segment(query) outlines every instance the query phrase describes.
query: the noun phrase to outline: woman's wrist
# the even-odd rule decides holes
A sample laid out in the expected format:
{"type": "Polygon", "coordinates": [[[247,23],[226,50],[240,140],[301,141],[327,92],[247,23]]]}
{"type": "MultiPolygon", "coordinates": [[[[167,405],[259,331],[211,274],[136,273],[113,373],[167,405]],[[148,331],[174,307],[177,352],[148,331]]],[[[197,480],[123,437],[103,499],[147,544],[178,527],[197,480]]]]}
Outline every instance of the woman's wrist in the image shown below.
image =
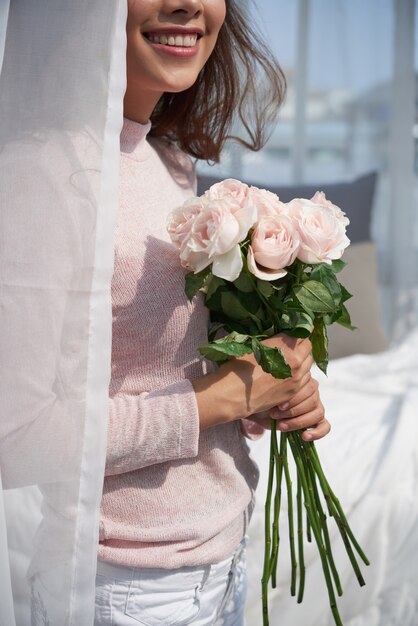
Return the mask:
{"type": "Polygon", "coordinates": [[[216,371],[199,378],[191,381],[192,385],[194,389],[198,408],[200,425],[201,430],[214,426],[233,421],[247,416],[247,411],[241,399],[245,397],[244,383],[240,380],[236,373],[226,366],[223,366],[216,371]],[[241,383],[243,390],[239,389],[239,383],[241,383]]]}

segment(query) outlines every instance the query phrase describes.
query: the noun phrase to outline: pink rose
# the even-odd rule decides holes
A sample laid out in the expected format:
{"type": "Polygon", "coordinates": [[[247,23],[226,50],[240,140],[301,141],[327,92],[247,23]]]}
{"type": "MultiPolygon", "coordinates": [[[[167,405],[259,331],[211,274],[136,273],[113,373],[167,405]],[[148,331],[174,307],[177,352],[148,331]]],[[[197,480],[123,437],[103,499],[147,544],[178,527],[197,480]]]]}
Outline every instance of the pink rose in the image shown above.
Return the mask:
{"type": "Polygon", "coordinates": [[[274,215],[262,217],[257,223],[253,231],[251,243],[249,247],[247,260],[249,271],[259,278],[265,280],[275,280],[284,276],[287,274],[286,267],[290,266],[296,258],[299,247],[299,236],[292,220],[285,214],[274,215]]]}
{"type": "Polygon", "coordinates": [[[240,237],[239,241],[243,241],[246,237],[250,229],[254,224],[257,218],[257,213],[256,209],[251,202],[249,193],[250,189],[246,184],[234,179],[227,179],[211,186],[205,193],[203,198],[208,201],[227,200],[230,204],[231,212],[234,214],[240,225],[240,237]]]}
{"type": "Polygon", "coordinates": [[[245,208],[240,208],[233,199],[227,196],[212,200],[206,196],[189,200],[181,207],[173,211],[169,219],[168,230],[173,241],[180,249],[180,258],[182,266],[197,273],[212,263],[212,273],[231,282],[237,278],[242,268],[242,258],[239,243],[244,240],[253,223],[249,217],[250,212],[245,208]]]}
{"type": "Polygon", "coordinates": [[[311,201],[315,203],[320,205],[325,206],[334,212],[335,216],[346,226],[350,223],[349,219],[347,218],[345,213],[336,205],[335,205],[330,201],[326,198],[325,193],[321,191],[317,191],[311,199],[311,201]]]}
{"type": "Polygon", "coordinates": [[[286,209],[286,205],[280,201],[277,195],[267,190],[258,188],[252,185],[249,191],[250,201],[256,206],[258,219],[264,216],[275,215],[284,212],[286,209]]]}
{"type": "Polygon", "coordinates": [[[335,259],[339,259],[350,242],[346,235],[346,225],[333,208],[308,199],[294,199],[288,203],[289,214],[293,219],[299,234],[300,242],[298,257],[302,262],[313,264],[324,262],[329,263],[335,259]]]}
{"type": "Polygon", "coordinates": [[[236,179],[227,179],[213,185],[205,192],[204,197],[210,200],[222,199],[226,197],[234,200],[234,204],[238,204],[239,206],[243,207],[246,201],[248,195],[249,189],[248,185],[236,179]]]}
{"type": "Polygon", "coordinates": [[[167,229],[173,242],[181,248],[185,240],[189,237],[192,225],[192,223],[196,217],[203,209],[203,200],[199,197],[192,197],[185,201],[182,206],[174,210],[169,214],[167,222],[167,229]]]}

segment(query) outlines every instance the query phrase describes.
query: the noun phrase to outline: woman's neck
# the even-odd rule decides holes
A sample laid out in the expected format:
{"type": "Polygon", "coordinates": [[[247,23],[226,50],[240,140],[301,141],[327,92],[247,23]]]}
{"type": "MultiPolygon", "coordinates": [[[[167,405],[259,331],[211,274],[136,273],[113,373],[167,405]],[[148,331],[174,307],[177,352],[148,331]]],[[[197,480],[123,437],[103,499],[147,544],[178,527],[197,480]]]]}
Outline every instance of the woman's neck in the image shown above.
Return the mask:
{"type": "Polygon", "coordinates": [[[124,99],[124,117],[136,122],[143,124],[148,122],[162,94],[158,93],[159,92],[138,93],[133,89],[127,88],[124,99]]]}

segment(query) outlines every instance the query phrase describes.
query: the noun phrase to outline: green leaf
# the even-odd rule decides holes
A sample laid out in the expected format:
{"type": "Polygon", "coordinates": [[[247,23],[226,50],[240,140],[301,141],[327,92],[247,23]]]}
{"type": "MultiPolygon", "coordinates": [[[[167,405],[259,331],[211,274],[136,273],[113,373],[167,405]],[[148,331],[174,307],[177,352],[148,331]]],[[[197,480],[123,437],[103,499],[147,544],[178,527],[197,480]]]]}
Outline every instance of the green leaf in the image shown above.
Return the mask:
{"type": "Polygon", "coordinates": [[[276,280],[278,281],[272,281],[269,283],[273,288],[275,295],[279,295],[282,299],[283,298],[286,292],[287,285],[283,283],[284,278],[281,279],[276,280]]]}
{"type": "Polygon", "coordinates": [[[270,282],[258,279],[257,280],[257,289],[267,300],[274,293],[274,289],[270,282]]]}
{"type": "Polygon", "coordinates": [[[222,309],[226,316],[231,318],[235,320],[243,320],[249,317],[249,313],[246,308],[242,305],[240,301],[234,293],[228,291],[221,294],[221,303],[222,309]]]}
{"type": "Polygon", "coordinates": [[[263,335],[266,337],[270,337],[276,334],[277,332],[274,326],[275,325],[273,325],[268,328],[263,330],[263,335]]]}
{"type": "MultiPolygon", "coordinates": [[[[212,323],[218,323],[223,325],[225,331],[228,333],[236,332],[240,334],[247,334],[256,336],[262,332],[262,328],[249,318],[240,321],[234,320],[224,314],[220,311],[211,311],[210,318],[212,323]]],[[[214,339],[212,336],[210,340],[214,339]]]]}
{"type": "Polygon", "coordinates": [[[221,302],[222,294],[229,291],[231,288],[231,283],[227,284],[223,279],[214,276],[210,281],[207,291],[205,299],[205,304],[207,308],[211,311],[218,312],[222,312],[222,304],[221,302]]]}
{"type": "Polygon", "coordinates": [[[342,304],[338,309],[337,311],[332,314],[322,314],[321,317],[325,325],[331,325],[336,322],[341,315],[342,311],[342,304]]]}
{"type": "Polygon", "coordinates": [[[240,292],[236,292],[236,296],[242,305],[248,312],[249,314],[263,320],[265,316],[263,310],[263,306],[262,301],[259,296],[256,292],[248,293],[240,292]]]}
{"type": "Polygon", "coordinates": [[[333,313],[336,309],[333,297],[328,289],[320,282],[313,280],[309,280],[302,285],[302,286],[294,288],[294,294],[303,307],[307,312],[311,311],[316,313],[333,313]]]}
{"type": "Polygon", "coordinates": [[[316,318],[314,328],[311,339],[312,345],[312,354],[315,361],[318,366],[325,374],[327,373],[328,359],[328,338],[325,324],[321,318],[316,318]]]}
{"type": "Polygon", "coordinates": [[[347,264],[343,261],[340,259],[336,260],[333,260],[331,266],[333,272],[335,273],[339,273],[347,264]]]}
{"type": "Polygon", "coordinates": [[[293,309],[289,309],[287,313],[282,315],[281,320],[282,324],[280,329],[288,335],[293,337],[302,338],[306,338],[311,335],[313,326],[313,318],[304,311],[293,309]]]}
{"type": "Polygon", "coordinates": [[[254,285],[252,281],[243,269],[238,277],[233,283],[238,290],[245,293],[249,293],[254,291],[254,285]]]}
{"type": "Polygon", "coordinates": [[[287,363],[280,349],[269,347],[259,341],[255,337],[252,340],[252,347],[256,360],[265,372],[272,374],[273,377],[280,379],[288,378],[292,376],[291,368],[287,363]]]}
{"type": "Polygon", "coordinates": [[[265,315],[262,305],[256,293],[246,293],[235,290],[233,291],[228,290],[226,291],[221,291],[220,298],[220,311],[224,314],[227,319],[241,321],[252,320],[257,326],[258,331],[253,334],[257,334],[262,331],[263,322],[265,315]]]}
{"type": "Polygon", "coordinates": [[[277,293],[273,293],[273,294],[269,300],[269,303],[272,309],[278,312],[285,310],[286,310],[286,306],[285,306],[281,296],[276,294],[277,293]]]}
{"type": "Polygon", "coordinates": [[[249,336],[233,332],[222,338],[199,347],[198,350],[204,357],[219,364],[221,364],[233,357],[239,357],[252,352],[252,348],[249,342],[249,336]]]}
{"type": "Polygon", "coordinates": [[[210,265],[200,272],[196,274],[192,272],[188,272],[185,277],[185,291],[187,298],[191,301],[198,291],[202,288],[205,283],[207,278],[211,271],[210,265]]]}
{"type": "Polygon", "coordinates": [[[307,308],[309,307],[303,306],[295,297],[293,300],[289,300],[286,304],[285,312],[289,313],[290,315],[292,311],[296,311],[301,313],[305,313],[313,320],[316,314],[312,311],[307,308]]]}
{"type": "Polygon", "coordinates": [[[249,335],[235,332],[233,332],[218,340],[217,343],[221,344],[224,343],[226,344],[231,343],[244,343],[250,339],[249,335]]]}
{"type": "Polygon", "coordinates": [[[341,286],[336,277],[330,266],[325,264],[321,264],[314,267],[310,275],[312,280],[318,281],[324,285],[332,295],[335,306],[338,307],[340,306],[342,299],[342,293],[341,286]]]}
{"type": "Polygon", "coordinates": [[[341,301],[344,302],[348,300],[353,297],[351,293],[342,285],[340,284],[342,296],[341,301]]]}
{"type": "Polygon", "coordinates": [[[269,296],[269,303],[272,308],[278,310],[278,311],[283,309],[283,301],[285,297],[286,293],[286,285],[282,284],[278,286],[271,282],[269,283],[273,289],[273,293],[269,296]]]}
{"type": "Polygon", "coordinates": [[[226,287],[226,282],[222,279],[216,276],[212,276],[208,285],[208,288],[206,294],[206,300],[209,300],[215,293],[218,289],[219,288],[226,287]]]}
{"type": "Polygon", "coordinates": [[[344,305],[342,305],[341,310],[341,314],[336,320],[337,323],[350,330],[355,330],[358,328],[351,324],[351,320],[350,315],[347,309],[344,305]]]}

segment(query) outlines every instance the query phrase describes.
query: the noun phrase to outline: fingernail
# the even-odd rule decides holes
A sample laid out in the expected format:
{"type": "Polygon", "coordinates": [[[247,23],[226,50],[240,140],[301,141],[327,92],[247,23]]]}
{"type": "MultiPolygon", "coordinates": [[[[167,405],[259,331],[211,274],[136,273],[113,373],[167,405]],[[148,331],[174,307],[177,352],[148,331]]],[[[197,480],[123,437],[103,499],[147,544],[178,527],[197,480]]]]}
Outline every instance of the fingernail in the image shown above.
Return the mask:
{"type": "Polygon", "coordinates": [[[288,424],[284,422],[280,422],[278,425],[278,428],[279,426],[280,430],[284,430],[284,431],[288,430],[288,424]]]}
{"type": "Polygon", "coordinates": [[[290,405],[290,403],[288,402],[286,402],[279,405],[278,406],[279,410],[281,411],[285,411],[290,405]]]}
{"type": "Polygon", "coordinates": [[[307,440],[311,440],[313,439],[313,435],[310,433],[305,433],[304,435],[304,439],[307,440]]]}
{"type": "Polygon", "coordinates": [[[280,414],[277,408],[275,408],[270,411],[270,417],[273,419],[278,419],[280,414]]]}

